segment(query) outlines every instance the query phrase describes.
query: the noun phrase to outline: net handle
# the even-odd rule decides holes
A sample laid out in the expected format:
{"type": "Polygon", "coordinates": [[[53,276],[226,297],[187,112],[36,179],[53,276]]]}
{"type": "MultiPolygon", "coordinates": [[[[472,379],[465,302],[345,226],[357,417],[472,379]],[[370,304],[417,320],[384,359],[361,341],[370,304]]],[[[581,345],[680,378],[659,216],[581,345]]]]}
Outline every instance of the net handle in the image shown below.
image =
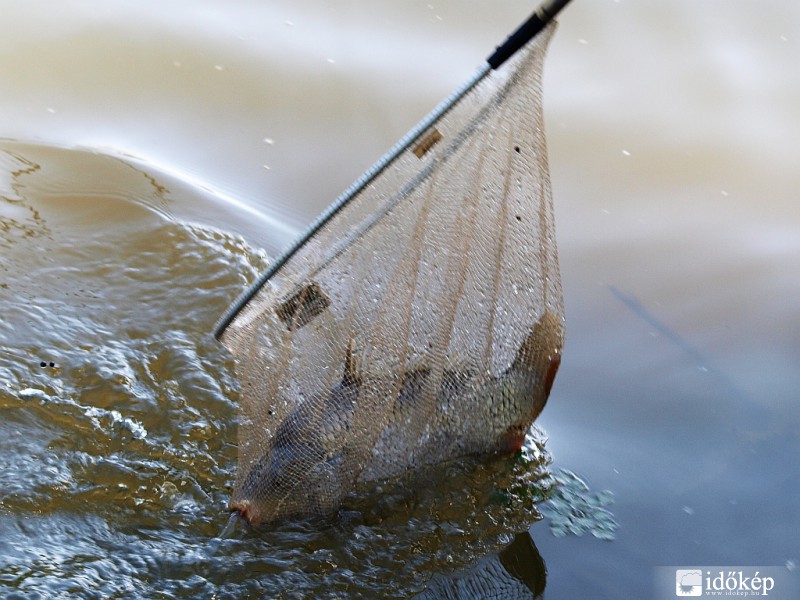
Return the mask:
{"type": "Polygon", "coordinates": [[[486,59],[492,69],[496,69],[500,66],[550,23],[558,13],[568,4],[571,0],[545,0],[528,19],[499,46],[491,56],[486,59]]]}
{"type": "Polygon", "coordinates": [[[273,276],[287,263],[290,258],[318,232],[321,228],[404,152],[418,140],[425,132],[492,71],[498,68],[550,23],[557,14],[571,0],[545,0],[528,19],[501,44],[474,74],[471,78],[446,98],[420,122],[397,142],[393,147],[346,189],[335,201],[325,209],[287,249],[275,259],[265,271],[240,295],[215,324],[212,335],[219,340],[225,330],[244,307],[273,276]]]}

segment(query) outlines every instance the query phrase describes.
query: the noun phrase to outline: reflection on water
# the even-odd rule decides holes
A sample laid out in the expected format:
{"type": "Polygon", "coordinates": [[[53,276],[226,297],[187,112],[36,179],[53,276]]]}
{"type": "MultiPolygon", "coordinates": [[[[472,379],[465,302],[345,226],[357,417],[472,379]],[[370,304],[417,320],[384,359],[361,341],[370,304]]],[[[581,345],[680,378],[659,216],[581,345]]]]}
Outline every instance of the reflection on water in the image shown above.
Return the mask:
{"type": "MultiPolygon", "coordinates": [[[[534,505],[506,521],[490,510],[476,524],[465,507],[457,528],[432,516],[392,520],[357,507],[327,528],[290,528],[223,541],[213,556],[205,544],[222,528],[234,461],[236,383],[228,357],[207,333],[220,312],[265,262],[257,247],[273,253],[458,82],[532,8],[528,0],[377,3],[360,0],[252,3],[253,2],[6,2],[0,22],[1,136],[45,143],[2,145],[0,188],[0,583],[4,590],[97,591],[96,597],[164,589],[176,596],[256,597],[292,587],[344,595],[379,581],[388,596],[422,593],[429,573],[468,574],[471,561],[497,552],[537,517],[534,505]],[[403,542],[408,566],[394,558],[403,542]]],[[[548,566],[547,591],[552,598],[652,596],[652,567],[682,564],[797,565],[800,482],[793,460],[799,454],[800,244],[798,144],[800,136],[799,3],[790,0],[647,3],[609,0],[574,3],[564,12],[545,67],[545,102],[568,330],[563,364],[541,421],[556,465],[577,472],[595,490],[612,490],[616,540],[608,544],[591,535],[555,537],[542,522],[530,530],[548,566]]],[[[455,506],[477,507],[460,482],[447,495],[455,506]]],[[[605,495],[589,492],[583,510],[603,517],[605,495]]]]}
{"type": "Polygon", "coordinates": [[[448,576],[437,575],[431,581],[424,592],[414,598],[421,600],[436,600],[450,598],[480,598],[513,599],[541,598],[546,586],[546,569],[545,564],[530,534],[526,532],[516,535],[513,542],[497,553],[484,557],[474,566],[467,570],[448,576]]]}

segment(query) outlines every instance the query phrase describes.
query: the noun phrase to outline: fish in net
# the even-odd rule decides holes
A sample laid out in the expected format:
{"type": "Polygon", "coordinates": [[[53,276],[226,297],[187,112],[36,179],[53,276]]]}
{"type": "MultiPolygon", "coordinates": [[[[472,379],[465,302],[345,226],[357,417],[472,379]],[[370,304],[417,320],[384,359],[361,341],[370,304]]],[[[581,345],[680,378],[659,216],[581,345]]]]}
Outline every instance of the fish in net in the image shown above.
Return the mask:
{"type": "Polygon", "coordinates": [[[311,234],[277,262],[218,325],[217,336],[234,356],[241,385],[238,468],[230,508],[255,525],[286,517],[324,514],[334,511],[358,483],[395,477],[413,468],[468,455],[515,452],[545,403],[559,365],[564,335],[563,301],[557,256],[542,110],[541,74],[545,52],[555,25],[550,24],[504,64],[462,92],[453,106],[423,124],[409,140],[312,227],[311,234]]]}

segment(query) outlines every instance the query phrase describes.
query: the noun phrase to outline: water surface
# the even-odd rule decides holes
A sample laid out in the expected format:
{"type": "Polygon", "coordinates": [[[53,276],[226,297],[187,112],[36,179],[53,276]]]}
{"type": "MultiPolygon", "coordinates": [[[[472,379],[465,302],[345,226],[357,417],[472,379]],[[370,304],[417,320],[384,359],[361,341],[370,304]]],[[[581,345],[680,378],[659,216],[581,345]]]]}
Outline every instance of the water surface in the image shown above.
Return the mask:
{"type": "Polygon", "coordinates": [[[547,568],[548,598],[651,596],[654,566],[691,564],[796,565],[800,558],[798,450],[800,369],[800,213],[797,203],[800,126],[799,6],[789,1],[692,3],[576,2],[565,11],[545,65],[545,101],[568,329],[564,360],[553,391],[528,461],[460,464],[429,476],[434,484],[387,490],[379,503],[356,498],[333,522],[288,524],[272,532],[237,532],[232,540],[213,542],[226,520],[225,506],[234,474],[237,385],[230,358],[209,334],[215,318],[274,253],[427,110],[463,79],[531,8],[527,2],[366,3],[355,0],[337,3],[171,2],[3,3],[0,43],[1,91],[0,151],[0,412],[0,582],[4,595],[114,597],[369,595],[404,597],[422,592],[433,574],[445,579],[481,558],[486,573],[515,535],[528,529],[547,568]],[[577,536],[563,518],[566,509],[589,513],[589,531],[577,536]],[[557,478],[566,492],[543,504],[557,478]]]}

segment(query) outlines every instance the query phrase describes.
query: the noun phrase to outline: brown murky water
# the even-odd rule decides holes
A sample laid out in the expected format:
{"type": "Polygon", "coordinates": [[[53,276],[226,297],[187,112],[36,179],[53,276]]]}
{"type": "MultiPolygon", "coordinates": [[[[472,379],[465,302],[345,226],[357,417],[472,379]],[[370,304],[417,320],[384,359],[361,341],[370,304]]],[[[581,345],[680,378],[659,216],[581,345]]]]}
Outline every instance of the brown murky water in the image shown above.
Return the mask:
{"type": "Polygon", "coordinates": [[[655,566],[689,564],[796,565],[798,561],[800,388],[800,145],[800,4],[784,0],[749,3],[675,1],[667,4],[576,0],[563,16],[546,64],[545,103],[569,330],[563,364],[540,425],[526,458],[456,465],[353,498],[337,519],[218,539],[235,467],[237,385],[230,358],[209,334],[215,319],[272,254],[472,69],[533,8],[526,2],[351,2],[169,2],[0,2],[0,103],[0,416],[0,589],[4,597],[403,597],[440,588],[453,571],[504,573],[515,560],[542,585],[544,559],[548,598],[649,597],[655,566]]]}

